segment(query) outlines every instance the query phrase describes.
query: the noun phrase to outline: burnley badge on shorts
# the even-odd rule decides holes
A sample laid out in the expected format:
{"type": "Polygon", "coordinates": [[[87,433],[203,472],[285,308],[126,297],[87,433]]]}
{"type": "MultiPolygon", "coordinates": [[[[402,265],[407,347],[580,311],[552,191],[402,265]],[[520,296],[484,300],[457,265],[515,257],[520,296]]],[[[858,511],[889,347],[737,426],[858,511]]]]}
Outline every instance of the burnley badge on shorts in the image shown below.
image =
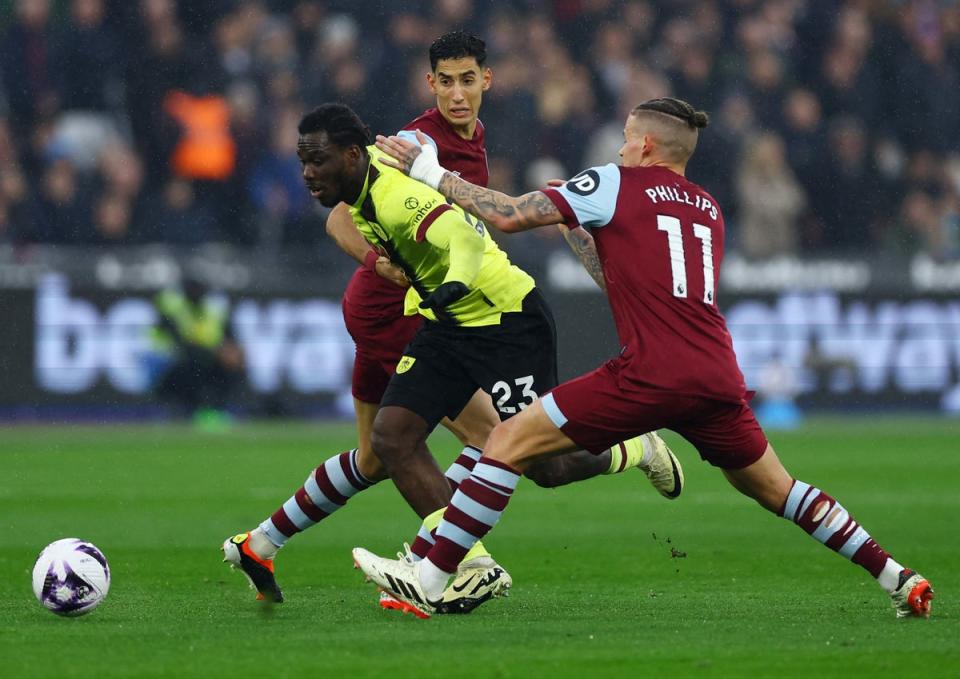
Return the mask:
{"type": "Polygon", "coordinates": [[[416,360],[416,358],[404,355],[401,359],[397,365],[396,370],[396,374],[402,374],[406,372],[411,369],[416,360]]]}

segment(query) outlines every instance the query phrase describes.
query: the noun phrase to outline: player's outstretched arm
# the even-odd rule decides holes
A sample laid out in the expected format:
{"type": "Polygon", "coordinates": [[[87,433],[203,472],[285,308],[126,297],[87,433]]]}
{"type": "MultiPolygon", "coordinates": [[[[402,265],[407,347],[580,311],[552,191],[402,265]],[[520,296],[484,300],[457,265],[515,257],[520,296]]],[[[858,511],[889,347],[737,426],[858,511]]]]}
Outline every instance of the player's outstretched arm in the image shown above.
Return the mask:
{"type": "Polygon", "coordinates": [[[395,162],[385,159],[385,163],[432,187],[467,211],[503,232],[516,232],[563,222],[564,218],[554,204],[542,192],[537,191],[514,197],[467,182],[442,168],[437,160],[436,152],[418,130],[419,146],[397,136],[385,137],[379,134],[376,139],[376,146],[391,157],[395,162]]]}
{"type": "Polygon", "coordinates": [[[382,277],[401,287],[409,287],[410,282],[403,270],[394,264],[386,257],[380,255],[362,235],[357,228],[350,214],[348,206],[344,203],[339,203],[329,214],[326,223],[326,233],[337,245],[340,249],[366,267],[372,270],[382,277]]]}

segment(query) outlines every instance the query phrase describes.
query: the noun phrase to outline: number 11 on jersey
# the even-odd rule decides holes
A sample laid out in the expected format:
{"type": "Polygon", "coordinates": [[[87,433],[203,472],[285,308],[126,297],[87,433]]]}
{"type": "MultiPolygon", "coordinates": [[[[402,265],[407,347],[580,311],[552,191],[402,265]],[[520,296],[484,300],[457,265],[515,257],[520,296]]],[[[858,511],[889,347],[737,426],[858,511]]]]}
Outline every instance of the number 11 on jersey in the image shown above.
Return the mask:
{"type": "MultiPolygon", "coordinates": [[[[666,215],[657,215],[658,230],[666,232],[672,273],[672,289],[674,297],[687,298],[687,275],[681,223],[678,218],[666,215]]],[[[714,301],[714,274],[712,232],[709,227],[699,224],[693,224],[694,236],[701,241],[704,287],[703,303],[712,305],[714,301]]]]}

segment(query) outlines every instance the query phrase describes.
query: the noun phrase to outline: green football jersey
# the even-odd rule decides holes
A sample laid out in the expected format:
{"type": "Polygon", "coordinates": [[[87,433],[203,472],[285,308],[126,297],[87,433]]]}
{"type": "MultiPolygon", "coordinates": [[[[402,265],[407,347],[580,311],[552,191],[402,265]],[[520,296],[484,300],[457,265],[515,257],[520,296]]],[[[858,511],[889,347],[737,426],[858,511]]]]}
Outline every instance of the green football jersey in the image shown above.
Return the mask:
{"type": "Polygon", "coordinates": [[[521,310],[523,298],[534,288],[535,282],[531,276],[513,264],[488,233],[482,221],[447,203],[439,192],[380,162],[383,155],[375,146],[367,146],[370,162],[364,188],[349,210],[360,232],[372,245],[382,249],[394,264],[402,267],[412,283],[405,300],[405,314],[420,313],[429,319],[453,322],[466,326],[481,326],[499,324],[501,313],[521,310]],[[418,309],[420,301],[448,279],[448,274],[452,274],[449,279],[467,283],[470,293],[447,308],[439,320],[431,310],[418,309]],[[451,246],[465,239],[481,239],[470,246],[482,250],[478,269],[469,263],[451,271],[451,246]]]}

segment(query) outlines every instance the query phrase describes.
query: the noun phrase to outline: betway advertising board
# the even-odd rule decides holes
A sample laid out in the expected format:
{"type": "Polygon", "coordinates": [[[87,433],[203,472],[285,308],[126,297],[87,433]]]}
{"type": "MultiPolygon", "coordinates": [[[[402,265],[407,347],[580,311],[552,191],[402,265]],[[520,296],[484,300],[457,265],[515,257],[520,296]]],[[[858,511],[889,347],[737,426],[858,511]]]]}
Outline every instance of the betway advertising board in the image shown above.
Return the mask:
{"type": "MultiPolygon", "coordinates": [[[[27,405],[34,403],[123,405],[151,400],[146,357],[151,350],[149,330],[158,320],[150,295],[114,291],[73,289],[65,275],[48,274],[40,278],[35,290],[0,291],[9,320],[0,333],[5,351],[5,378],[0,389],[0,405],[27,405]]],[[[339,299],[314,297],[304,298],[239,296],[220,300],[229,308],[230,325],[246,356],[245,385],[239,400],[249,402],[251,395],[285,394],[295,399],[313,397],[325,402],[349,392],[354,346],[342,322],[339,299]]]]}
{"type": "MultiPolygon", "coordinates": [[[[721,292],[720,306],[727,319],[748,387],[764,394],[792,396],[812,408],[886,408],[960,412],[960,297],[915,291],[896,295],[809,290],[801,292],[721,292]]],[[[152,403],[144,355],[149,351],[149,327],[157,320],[149,292],[77,286],[64,274],[46,273],[31,287],[0,290],[4,321],[0,326],[0,408],[85,405],[117,406],[152,403]]],[[[247,404],[263,396],[278,396],[300,406],[348,401],[354,347],[341,318],[339,288],[320,292],[280,294],[235,293],[221,300],[228,308],[231,327],[246,355],[245,385],[239,400],[247,404]]],[[[561,377],[567,378],[590,369],[617,353],[618,344],[605,299],[599,292],[546,289],[556,315],[560,340],[561,377]]]]}

